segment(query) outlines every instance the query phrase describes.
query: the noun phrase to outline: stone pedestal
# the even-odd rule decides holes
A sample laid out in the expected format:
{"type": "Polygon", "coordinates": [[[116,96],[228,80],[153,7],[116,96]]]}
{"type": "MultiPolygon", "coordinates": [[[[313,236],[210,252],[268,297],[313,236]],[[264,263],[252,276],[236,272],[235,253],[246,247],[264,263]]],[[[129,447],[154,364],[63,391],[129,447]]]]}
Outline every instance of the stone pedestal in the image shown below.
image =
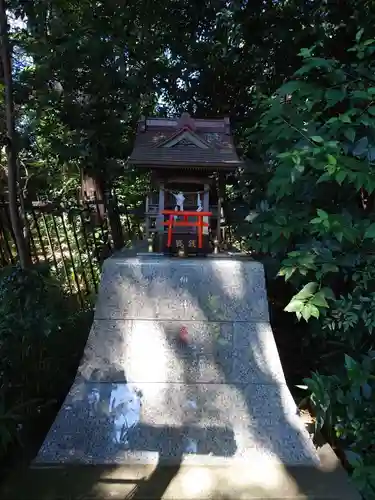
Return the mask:
{"type": "Polygon", "coordinates": [[[314,448],[297,414],[297,409],[287,387],[269,323],[267,300],[262,266],[256,262],[231,259],[175,259],[143,257],[126,259],[108,259],[105,264],[93,326],[75,382],[37,458],[38,463],[74,462],[95,464],[140,462],[153,463],[162,458],[172,463],[183,461],[196,464],[223,463],[230,459],[271,461],[289,464],[312,464],[318,461],[314,448]]]}
{"type": "Polygon", "coordinates": [[[98,498],[142,498],[218,499],[257,498],[321,499],[325,498],[358,499],[349,485],[336,489],[337,481],[346,481],[343,471],[336,475],[337,463],[331,460],[328,466],[322,463],[298,414],[296,406],[287,386],[270,326],[263,268],[259,263],[238,258],[178,259],[146,255],[128,258],[120,256],[105,261],[93,326],[75,381],[33,464],[35,474],[42,468],[45,477],[51,476],[50,496],[43,496],[47,486],[34,498],[54,500],[59,491],[58,484],[70,494],[69,498],[84,498],[75,494],[77,481],[68,486],[58,471],[63,467],[67,478],[76,476],[79,469],[84,482],[79,493],[107,492],[98,498]]]}

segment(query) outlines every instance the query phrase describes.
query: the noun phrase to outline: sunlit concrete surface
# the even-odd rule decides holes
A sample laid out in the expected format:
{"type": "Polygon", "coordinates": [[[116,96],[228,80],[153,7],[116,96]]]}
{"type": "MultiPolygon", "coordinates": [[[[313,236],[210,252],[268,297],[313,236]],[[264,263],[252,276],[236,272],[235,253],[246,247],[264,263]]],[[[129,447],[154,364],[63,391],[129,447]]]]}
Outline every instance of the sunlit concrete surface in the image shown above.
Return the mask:
{"type": "Polygon", "coordinates": [[[91,494],[115,499],[148,491],[146,498],[336,498],[331,491],[325,496],[315,477],[310,490],[296,474],[315,474],[323,486],[334,473],[325,470],[301,419],[286,383],[270,325],[263,268],[259,263],[242,259],[176,259],[143,255],[131,258],[117,257],[105,261],[93,325],[75,381],[34,462],[36,468],[62,466],[68,471],[73,466],[90,470],[97,479],[92,485],[91,494]],[[110,474],[135,474],[134,484],[117,479],[110,474]],[[152,482],[164,491],[157,496],[150,494],[152,482]]]}

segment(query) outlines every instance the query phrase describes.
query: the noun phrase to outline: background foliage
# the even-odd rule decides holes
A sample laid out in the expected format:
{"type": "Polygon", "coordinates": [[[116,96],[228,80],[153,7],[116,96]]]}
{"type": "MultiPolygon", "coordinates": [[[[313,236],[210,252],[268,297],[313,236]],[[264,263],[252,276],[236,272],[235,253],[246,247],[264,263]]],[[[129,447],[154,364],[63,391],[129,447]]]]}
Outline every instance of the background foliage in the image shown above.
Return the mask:
{"type": "MultiPolygon", "coordinates": [[[[300,372],[305,378],[318,424],[335,444],[346,450],[346,460],[367,499],[374,493],[373,402],[374,369],[373,364],[374,307],[375,79],[373,26],[375,21],[375,7],[370,0],[338,2],[305,1],[183,0],[90,2],[86,0],[10,0],[8,6],[12,42],[21,191],[30,200],[46,198],[76,204],[83,174],[89,174],[103,193],[115,190],[122,204],[132,212],[119,222],[139,225],[147,179],[126,165],[139,115],[168,115],[186,110],[200,117],[230,115],[239,150],[247,163],[228,187],[231,223],[236,238],[264,260],[269,278],[277,275],[273,308],[287,308],[282,323],[291,325],[287,311],[301,321],[292,327],[302,356],[309,361],[300,372]]],[[[25,332],[31,359],[44,359],[53,339],[60,339],[58,325],[69,333],[76,316],[74,310],[62,318],[51,301],[41,333],[29,334],[27,315],[17,320],[26,324],[4,323],[3,339],[18,339],[14,344],[0,339],[9,359],[25,349],[20,332],[25,332]]],[[[37,280],[42,296],[49,285],[57,293],[58,287],[39,274],[22,277],[22,298],[13,291],[11,280],[3,282],[9,315],[28,294],[28,284],[37,280]]],[[[50,383],[38,390],[30,382],[21,401],[41,397],[45,403],[52,396],[50,383]]],[[[33,365],[33,377],[46,379],[49,362],[33,365]]],[[[3,147],[0,154],[2,195],[7,174],[3,147]]],[[[8,370],[6,383],[28,383],[16,373],[8,370]]],[[[5,413],[17,403],[7,387],[5,413]]],[[[115,214],[110,214],[110,228],[115,227],[115,214]]],[[[0,118],[5,113],[0,96],[0,118]]],[[[0,119],[0,135],[5,130],[0,119]]]]}
{"type": "Polygon", "coordinates": [[[375,39],[365,37],[362,29],[357,32],[353,46],[348,48],[352,61],[322,57],[320,44],[301,50],[302,64],[293,77],[270,96],[259,99],[257,105],[263,111],[259,122],[247,133],[258,142],[258,153],[268,166],[268,176],[263,197],[248,220],[247,232],[249,246],[264,255],[269,254],[280,261],[279,275],[291,284],[295,293],[284,310],[296,314],[298,320],[311,322],[310,334],[319,338],[323,361],[318,371],[305,381],[310,392],[318,429],[324,427],[333,442],[345,447],[347,460],[354,470],[353,477],[367,498],[372,498],[375,493],[374,445],[373,441],[375,352],[374,347],[374,251],[375,229],[374,204],[375,178],[375,96],[374,65],[375,39]]]}
{"type": "Polygon", "coordinates": [[[30,439],[39,440],[44,429],[41,422],[47,422],[60,406],[75,374],[77,364],[82,353],[91,319],[91,310],[82,310],[75,298],[63,293],[59,282],[51,278],[47,268],[38,266],[28,271],[21,270],[19,266],[11,266],[2,270],[0,279],[0,463],[9,465],[14,453],[19,453],[19,448],[12,448],[15,442],[24,443],[30,439]]]}

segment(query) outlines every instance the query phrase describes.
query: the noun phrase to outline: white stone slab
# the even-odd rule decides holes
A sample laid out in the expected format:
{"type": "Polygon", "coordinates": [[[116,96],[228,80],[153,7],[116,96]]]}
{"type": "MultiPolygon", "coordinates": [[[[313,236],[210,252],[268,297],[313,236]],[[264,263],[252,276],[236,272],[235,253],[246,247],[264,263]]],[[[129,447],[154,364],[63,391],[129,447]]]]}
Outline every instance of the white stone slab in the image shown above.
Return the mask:
{"type": "Polygon", "coordinates": [[[190,259],[183,260],[163,258],[158,259],[145,257],[122,260],[109,259],[105,262],[95,314],[96,319],[140,319],[222,321],[268,321],[268,308],[263,269],[258,262],[236,260],[190,259]]]}
{"type": "Polygon", "coordinates": [[[265,322],[248,323],[182,322],[142,320],[95,320],[87,344],[79,372],[85,379],[114,380],[115,372],[124,374],[126,379],[131,382],[212,383],[286,383],[270,324],[265,322]],[[186,332],[186,342],[181,341],[180,336],[182,327],[186,332]]]}

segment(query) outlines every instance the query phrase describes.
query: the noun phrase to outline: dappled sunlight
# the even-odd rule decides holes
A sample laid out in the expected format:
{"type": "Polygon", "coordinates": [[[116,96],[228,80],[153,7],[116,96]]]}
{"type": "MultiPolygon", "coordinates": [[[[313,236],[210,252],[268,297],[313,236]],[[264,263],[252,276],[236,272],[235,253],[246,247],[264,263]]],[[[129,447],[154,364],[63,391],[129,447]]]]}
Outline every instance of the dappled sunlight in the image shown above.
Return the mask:
{"type": "MultiPolygon", "coordinates": [[[[171,350],[167,349],[164,332],[158,323],[154,321],[139,322],[132,322],[132,330],[130,338],[126,348],[126,357],[125,364],[129,375],[129,379],[135,382],[167,382],[168,370],[172,363],[175,356],[171,350]]],[[[182,375],[178,372],[176,376],[182,375]]]]}
{"type": "Polygon", "coordinates": [[[227,296],[234,300],[243,300],[245,295],[245,288],[243,268],[243,263],[240,261],[219,259],[217,260],[212,259],[210,262],[210,266],[214,275],[221,284],[227,296]],[[228,277],[230,274],[232,278],[232,281],[235,285],[228,286],[228,277]]]}
{"type": "MultiPolygon", "coordinates": [[[[275,459],[272,463],[267,459],[260,457],[254,457],[254,459],[245,464],[246,463],[238,463],[230,467],[229,473],[225,476],[225,481],[234,491],[243,489],[250,485],[254,488],[258,487],[270,491],[276,491],[281,490],[282,483],[285,483],[285,470],[280,460],[275,459]]],[[[223,480],[219,478],[219,483],[219,487],[224,485],[220,485],[223,480]]],[[[299,488],[295,487],[295,492],[297,492],[299,488]]]]}
{"type": "MultiPolygon", "coordinates": [[[[314,453],[306,443],[293,399],[287,387],[267,314],[261,267],[231,260],[159,261],[136,258],[127,260],[113,260],[105,269],[94,325],[80,370],[88,383],[90,404],[109,408],[108,420],[97,418],[94,410],[91,419],[85,420],[86,411],[93,412],[83,389],[69,411],[61,411],[54,425],[57,430],[62,429],[76,445],[64,444],[58,449],[59,456],[70,462],[73,457],[86,463],[125,463],[152,464],[156,467],[151,477],[144,477],[135,487],[141,491],[146,482],[159,481],[154,475],[164,460],[192,469],[178,481],[184,498],[200,498],[213,491],[240,492],[251,485],[260,491],[276,490],[283,475],[282,463],[311,463],[310,456],[314,453]],[[80,427],[84,437],[76,438],[71,427],[73,421],[80,427]],[[207,471],[207,466],[225,466],[226,472],[207,471]],[[77,416],[83,421],[77,424],[77,416]]],[[[54,457],[55,438],[51,448],[45,448],[45,456],[54,457]]],[[[168,480],[163,491],[168,491],[168,480]]]]}
{"type": "Polygon", "coordinates": [[[182,475],[181,482],[181,489],[183,494],[188,497],[192,499],[196,498],[198,499],[207,494],[215,490],[216,482],[212,470],[205,468],[194,468],[182,475]]]}
{"type": "Polygon", "coordinates": [[[256,364],[256,367],[259,371],[260,376],[264,376],[264,382],[273,383],[286,383],[283,369],[275,341],[270,323],[262,322],[257,322],[250,326],[248,332],[250,338],[249,355],[249,359],[256,364]]]}

